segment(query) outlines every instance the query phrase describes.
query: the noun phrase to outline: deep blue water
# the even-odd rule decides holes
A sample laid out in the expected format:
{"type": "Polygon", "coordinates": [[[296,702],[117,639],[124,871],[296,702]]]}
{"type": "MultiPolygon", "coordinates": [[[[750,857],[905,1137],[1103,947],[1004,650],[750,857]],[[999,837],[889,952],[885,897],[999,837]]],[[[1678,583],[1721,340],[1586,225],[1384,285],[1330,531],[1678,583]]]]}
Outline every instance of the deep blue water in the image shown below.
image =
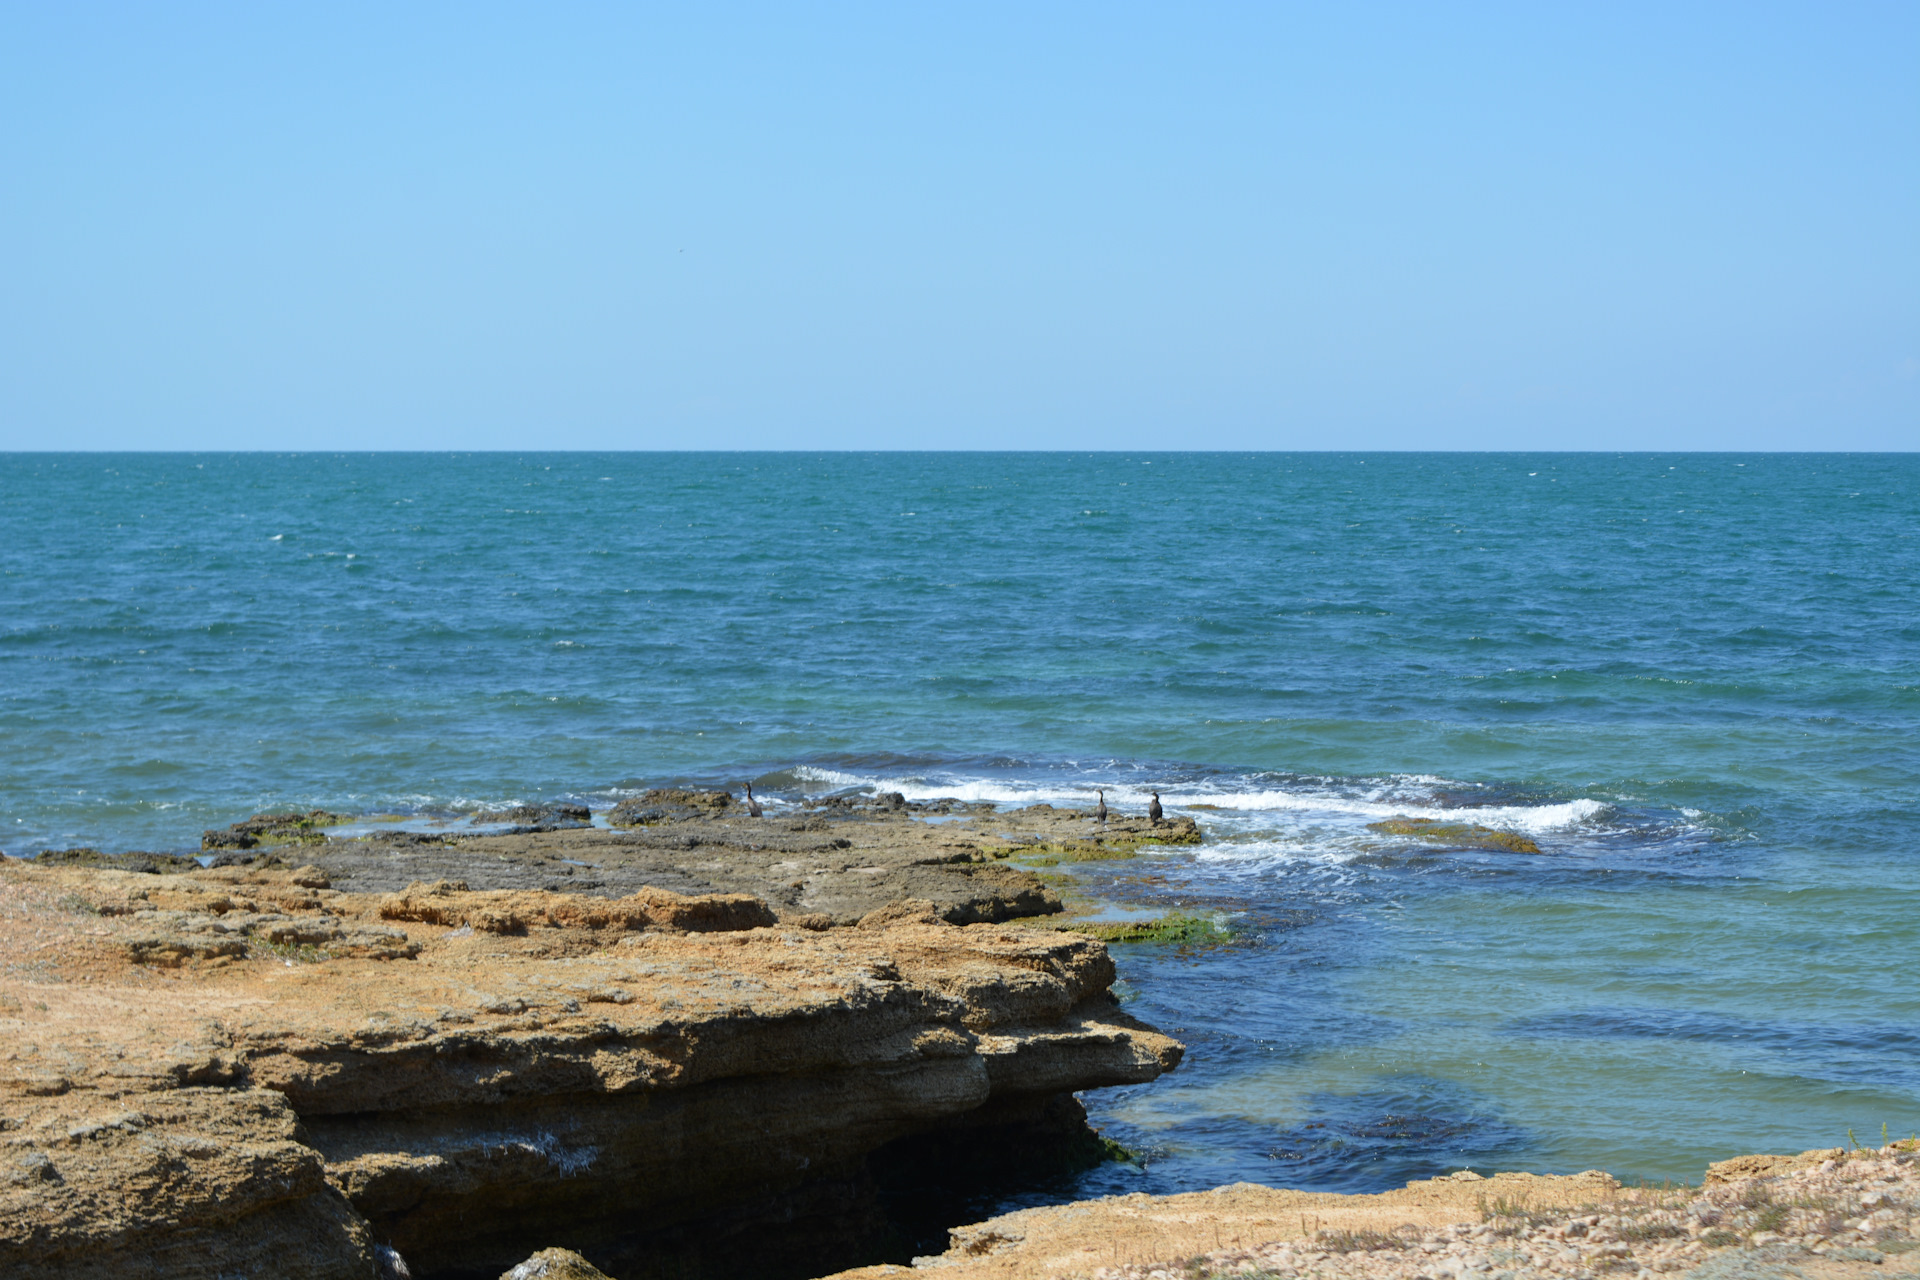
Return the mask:
{"type": "Polygon", "coordinates": [[[0,454],[0,845],[17,856],[52,847],[187,849],[205,827],[285,806],[423,814],[563,795],[602,804],[645,784],[761,778],[778,796],[864,784],[1002,800],[1082,798],[1094,784],[1126,806],[1155,786],[1208,829],[1204,848],[1082,870],[1088,892],[1139,908],[1214,910],[1241,940],[1215,950],[1120,949],[1129,1008],[1187,1039],[1191,1061],[1155,1086],[1087,1097],[1098,1121],[1149,1160],[1100,1170],[1070,1191],[1189,1188],[1238,1179],[1352,1190],[1464,1166],[1696,1178],[1706,1159],[1920,1130],[1920,457],[1908,455],[106,455],[0,454]],[[1440,813],[1533,836],[1542,853],[1450,852],[1368,829],[1380,817],[1440,813]]]}

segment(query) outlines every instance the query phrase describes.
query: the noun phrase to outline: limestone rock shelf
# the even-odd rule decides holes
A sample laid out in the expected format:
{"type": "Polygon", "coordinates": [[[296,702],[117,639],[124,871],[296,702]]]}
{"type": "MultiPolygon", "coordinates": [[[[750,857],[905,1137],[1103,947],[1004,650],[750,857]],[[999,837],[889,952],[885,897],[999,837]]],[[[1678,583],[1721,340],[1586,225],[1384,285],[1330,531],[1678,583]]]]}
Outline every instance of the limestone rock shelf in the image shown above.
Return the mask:
{"type": "MultiPolygon", "coordinates": [[[[682,895],[633,879],[582,895],[488,874],[484,851],[351,848],[297,847],[305,866],[254,864],[148,874],[87,865],[0,864],[0,1273],[68,1277],[238,1275],[372,1277],[380,1245],[396,1249],[417,1276],[498,1275],[543,1247],[572,1247],[624,1280],[672,1265],[693,1270],[747,1241],[855,1260],[870,1222],[868,1156],[889,1142],[1021,1116],[1076,1090],[1149,1081],[1178,1063],[1180,1046],[1122,1014],[1107,993],[1114,968],[1098,941],[1009,923],[948,924],[945,917],[992,914],[972,889],[880,911],[900,887],[883,875],[841,876],[823,912],[735,892],[747,874],[696,876],[705,892],[682,895]],[[391,866],[462,874],[401,883],[391,866]]],[[[526,848],[494,863],[516,869],[548,855],[526,848]]],[[[1005,906],[1026,888],[1007,881],[984,896],[1005,906]]],[[[778,850],[804,863],[827,850],[778,850]]]]}

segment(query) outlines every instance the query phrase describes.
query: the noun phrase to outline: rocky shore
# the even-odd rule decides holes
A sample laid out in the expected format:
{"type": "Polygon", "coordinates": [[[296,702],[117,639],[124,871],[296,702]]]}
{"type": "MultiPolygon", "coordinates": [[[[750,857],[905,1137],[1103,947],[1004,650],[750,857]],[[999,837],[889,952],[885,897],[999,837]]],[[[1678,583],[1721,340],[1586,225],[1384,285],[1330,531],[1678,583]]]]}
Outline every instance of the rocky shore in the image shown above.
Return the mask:
{"type": "Polygon", "coordinates": [[[1114,967],[1097,939],[1009,922],[1058,914],[1061,902],[1035,875],[1003,865],[1013,850],[1096,853],[1191,829],[1134,830],[1056,811],[967,814],[932,824],[885,801],[774,820],[747,818],[707,795],[661,792],[613,831],[545,821],[506,834],[330,840],[275,814],[209,843],[215,864],[74,852],[0,865],[0,1274],[68,1277],[281,1276],[495,1276],[542,1248],[567,1246],[616,1276],[811,1275],[886,1254],[890,1237],[874,1170],[960,1145],[1014,1161],[1099,1159],[1074,1091],[1148,1081],[1178,1064],[1180,1045],[1122,1014],[1109,994],[1114,967]]]}
{"type": "Polygon", "coordinates": [[[832,1280],[1041,1280],[1305,1280],[1438,1280],[1678,1276],[1706,1280],[1840,1280],[1847,1277],[1920,1275],[1920,1144],[1910,1141],[1875,1150],[1821,1150],[1794,1156],[1749,1156],[1708,1166],[1701,1188],[1624,1188],[1603,1172],[1556,1178],[1506,1172],[1487,1179],[1463,1172],[1375,1195],[1318,1194],[1239,1184],[1202,1193],[1161,1197],[1138,1195],[1023,1211],[955,1230],[946,1254],[917,1259],[912,1267],[876,1266],[843,1273],[832,1280]]]}
{"type": "MultiPolygon", "coordinates": [[[[904,901],[928,903],[934,914],[951,924],[995,923],[1059,913],[1063,906],[1052,888],[1028,868],[1067,859],[1124,857],[1146,846],[1197,844],[1201,835],[1190,817],[1154,823],[1139,817],[1097,822],[1086,812],[1041,805],[1011,810],[955,802],[909,803],[896,794],[828,801],[755,819],[727,793],[663,790],[646,793],[609,811],[609,828],[597,828],[548,808],[485,816],[530,819],[498,833],[393,831],[358,839],[259,845],[250,856],[293,858],[321,867],[337,887],[358,892],[392,892],[418,880],[462,879],[475,889],[509,889],[619,896],[645,887],[689,894],[748,893],[800,927],[850,926],[880,907],[904,901]]],[[[208,848],[225,833],[209,832],[208,848]]]]}
{"type": "Polygon", "coordinates": [[[1911,1144],[1721,1162],[1698,1188],[1624,1188],[1606,1175],[1455,1174],[1369,1197],[1236,1186],[1036,1208],[952,1229],[945,1253],[906,1259],[887,1188],[952,1180],[953,1204],[1013,1170],[1083,1167],[1108,1155],[1073,1094],[1151,1080],[1179,1064],[1181,1045],[1122,1013],[1111,996],[1113,923],[1083,919],[1050,868],[1200,840],[1192,820],[1096,819],[1082,811],[843,796],[755,818],[726,793],[660,790],[597,816],[569,806],[530,806],[431,831],[355,823],[324,813],[257,815],[204,835],[200,857],[67,850],[0,862],[0,1274],[76,1280],[218,1276],[440,1280],[755,1277],[1119,1280],[1691,1276],[1707,1280],[1919,1274],[1920,1155],[1911,1144]]]}

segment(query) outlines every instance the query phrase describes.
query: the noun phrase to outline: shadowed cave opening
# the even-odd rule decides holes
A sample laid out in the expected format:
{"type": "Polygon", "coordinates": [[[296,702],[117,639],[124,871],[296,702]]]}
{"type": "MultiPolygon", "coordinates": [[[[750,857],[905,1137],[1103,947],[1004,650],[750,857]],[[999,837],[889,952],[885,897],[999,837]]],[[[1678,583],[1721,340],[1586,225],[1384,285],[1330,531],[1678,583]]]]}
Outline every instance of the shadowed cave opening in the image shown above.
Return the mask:
{"type": "MultiPolygon", "coordinates": [[[[979,1220],[985,1206],[1011,1193],[1056,1191],[1060,1200],[1070,1199],[1072,1178],[1118,1153],[1089,1126],[1084,1108],[1072,1094],[1054,1094],[1000,1099],[939,1129],[897,1139],[850,1166],[824,1171],[802,1182],[669,1227],[619,1233],[561,1223],[526,1224],[527,1253],[555,1245],[574,1249],[617,1280],[732,1280],[748,1274],[763,1280],[804,1280],[863,1265],[899,1263],[947,1250],[949,1229],[979,1220]]],[[[409,1269],[420,1280],[495,1280],[506,1267],[434,1268],[432,1258],[408,1256],[409,1269]]]]}

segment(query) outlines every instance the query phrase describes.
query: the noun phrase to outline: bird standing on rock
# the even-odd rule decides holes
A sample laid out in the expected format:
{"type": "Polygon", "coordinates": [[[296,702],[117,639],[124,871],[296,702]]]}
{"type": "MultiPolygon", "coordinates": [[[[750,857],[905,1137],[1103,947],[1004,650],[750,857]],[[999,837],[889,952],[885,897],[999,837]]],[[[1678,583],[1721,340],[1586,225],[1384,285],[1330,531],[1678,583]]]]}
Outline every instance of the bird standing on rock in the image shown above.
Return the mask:
{"type": "Polygon", "coordinates": [[[1108,811],[1104,799],[1104,789],[1097,789],[1098,801],[1095,817],[1098,822],[1104,825],[1108,819],[1108,811]]]}
{"type": "Polygon", "coordinates": [[[747,796],[749,817],[758,818],[763,816],[763,810],[761,804],[754,798],[750,781],[745,786],[747,796]]]}
{"type": "Polygon", "coordinates": [[[1163,810],[1157,790],[1153,792],[1148,808],[1148,814],[1151,824],[1157,826],[1163,819],[1163,810]]]}

